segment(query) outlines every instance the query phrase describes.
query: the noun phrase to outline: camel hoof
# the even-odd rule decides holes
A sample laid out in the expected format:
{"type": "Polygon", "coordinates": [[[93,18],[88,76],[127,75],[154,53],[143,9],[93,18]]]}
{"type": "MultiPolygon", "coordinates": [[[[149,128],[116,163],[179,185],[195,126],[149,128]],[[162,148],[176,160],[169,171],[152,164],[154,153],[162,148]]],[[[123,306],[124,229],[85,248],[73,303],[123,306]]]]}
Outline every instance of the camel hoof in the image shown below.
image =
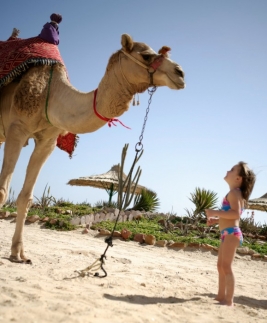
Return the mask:
{"type": "Polygon", "coordinates": [[[25,259],[27,260],[20,259],[16,256],[12,256],[12,254],[9,258],[10,261],[15,263],[28,264],[32,265],[32,261],[29,259],[25,259]]]}

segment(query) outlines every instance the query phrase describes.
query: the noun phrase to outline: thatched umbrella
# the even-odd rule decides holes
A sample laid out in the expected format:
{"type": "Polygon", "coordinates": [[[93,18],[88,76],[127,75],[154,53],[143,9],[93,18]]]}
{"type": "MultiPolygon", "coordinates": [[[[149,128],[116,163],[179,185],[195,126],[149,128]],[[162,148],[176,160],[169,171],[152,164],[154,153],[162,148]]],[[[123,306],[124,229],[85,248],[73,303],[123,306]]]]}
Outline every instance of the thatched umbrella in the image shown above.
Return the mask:
{"type": "MultiPolygon", "coordinates": [[[[110,203],[112,197],[118,190],[119,183],[118,179],[119,165],[114,165],[108,172],[98,175],[94,175],[87,177],[78,177],[80,178],[70,180],[67,184],[69,185],[78,186],[89,186],[97,188],[105,189],[108,192],[109,196],[109,201],[110,203]]],[[[137,184],[134,194],[140,194],[142,190],[143,189],[147,189],[143,186],[137,184]]],[[[123,173],[123,180],[125,180],[127,176],[123,173]]],[[[135,185],[133,185],[132,188],[131,192],[133,192],[135,185]]]]}
{"type": "Polygon", "coordinates": [[[263,211],[267,212],[267,193],[265,194],[259,198],[252,199],[248,201],[247,208],[248,209],[254,210],[263,211]]]}

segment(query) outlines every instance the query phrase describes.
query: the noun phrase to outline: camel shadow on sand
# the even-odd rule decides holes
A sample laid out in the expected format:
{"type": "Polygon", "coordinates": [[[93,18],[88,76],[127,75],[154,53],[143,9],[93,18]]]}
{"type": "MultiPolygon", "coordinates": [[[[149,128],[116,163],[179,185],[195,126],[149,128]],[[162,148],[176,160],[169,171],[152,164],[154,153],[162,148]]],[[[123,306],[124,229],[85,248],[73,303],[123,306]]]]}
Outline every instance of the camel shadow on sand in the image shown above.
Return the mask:
{"type": "Polygon", "coordinates": [[[107,299],[115,301],[120,301],[127,302],[133,304],[148,305],[161,303],[164,304],[182,303],[190,301],[196,301],[200,299],[200,297],[195,297],[190,299],[186,299],[174,297],[150,297],[142,295],[130,295],[116,296],[108,294],[104,294],[103,296],[107,299]]]}

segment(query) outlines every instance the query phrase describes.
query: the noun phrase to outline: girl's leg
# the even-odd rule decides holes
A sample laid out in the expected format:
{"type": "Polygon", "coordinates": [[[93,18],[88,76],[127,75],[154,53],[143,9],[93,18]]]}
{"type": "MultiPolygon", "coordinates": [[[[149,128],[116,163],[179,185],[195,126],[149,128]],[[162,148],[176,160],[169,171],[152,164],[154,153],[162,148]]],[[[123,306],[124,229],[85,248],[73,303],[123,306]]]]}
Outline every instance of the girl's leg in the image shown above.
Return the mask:
{"type": "Polygon", "coordinates": [[[217,265],[218,275],[218,281],[219,279],[218,286],[218,293],[214,300],[221,302],[225,300],[225,276],[222,265],[222,254],[223,256],[222,249],[222,244],[225,242],[221,242],[221,244],[219,248],[217,265]]]}
{"type": "Polygon", "coordinates": [[[234,275],[232,269],[232,265],[234,258],[236,250],[239,244],[239,239],[235,236],[230,234],[230,235],[225,236],[224,241],[221,245],[222,247],[222,267],[225,277],[225,300],[223,303],[229,306],[233,306],[233,297],[234,293],[235,281],[234,275]]]}

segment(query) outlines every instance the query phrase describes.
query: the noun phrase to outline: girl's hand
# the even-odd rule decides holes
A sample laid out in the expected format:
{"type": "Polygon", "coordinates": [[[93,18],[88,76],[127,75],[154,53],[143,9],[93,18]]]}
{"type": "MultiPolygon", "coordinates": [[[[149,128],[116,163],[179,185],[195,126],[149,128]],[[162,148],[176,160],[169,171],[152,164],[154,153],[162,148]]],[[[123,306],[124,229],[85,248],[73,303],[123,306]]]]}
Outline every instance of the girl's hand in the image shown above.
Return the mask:
{"type": "Polygon", "coordinates": [[[209,226],[211,226],[218,223],[219,219],[215,217],[210,217],[208,218],[207,219],[207,223],[205,223],[209,226]]]}

